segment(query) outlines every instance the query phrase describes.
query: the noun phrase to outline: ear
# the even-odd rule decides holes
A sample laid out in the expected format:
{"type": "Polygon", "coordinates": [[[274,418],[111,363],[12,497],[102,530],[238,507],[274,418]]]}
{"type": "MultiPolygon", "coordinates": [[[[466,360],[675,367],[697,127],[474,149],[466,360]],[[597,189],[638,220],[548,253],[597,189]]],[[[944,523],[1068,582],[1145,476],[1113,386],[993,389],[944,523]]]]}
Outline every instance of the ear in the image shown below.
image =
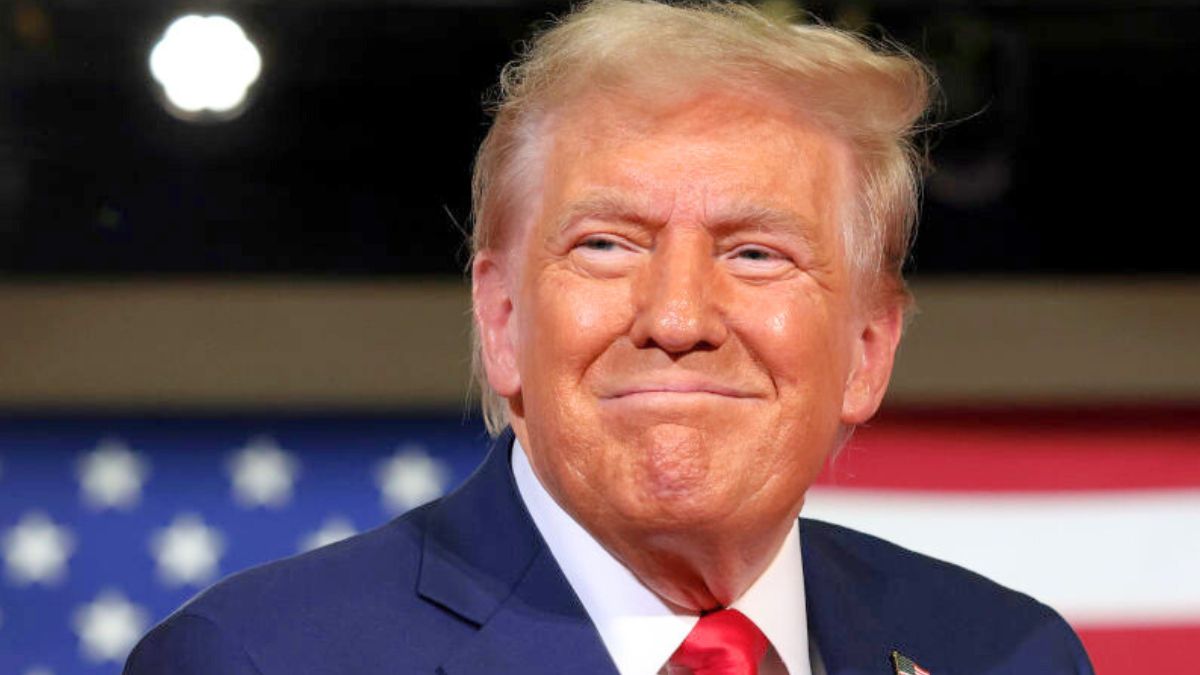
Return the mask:
{"type": "Polygon", "coordinates": [[[478,254],[472,264],[472,294],[474,318],[479,338],[483,364],[489,384],[502,397],[509,398],[518,395],[521,388],[520,375],[517,367],[516,354],[512,276],[509,272],[506,258],[494,252],[485,251],[478,254]]]}
{"type": "Polygon", "coordinates": [[[880,406],[890,378],[898,345],[903,329],[903,306],[898,302],[886,302],[874,310],[865,323],[859,326],[861,330],[853,338],[855,342],[854,355],[844,393],[841,419],[844,424],[855,425],[864,423],[872,417],[880,406]]]}

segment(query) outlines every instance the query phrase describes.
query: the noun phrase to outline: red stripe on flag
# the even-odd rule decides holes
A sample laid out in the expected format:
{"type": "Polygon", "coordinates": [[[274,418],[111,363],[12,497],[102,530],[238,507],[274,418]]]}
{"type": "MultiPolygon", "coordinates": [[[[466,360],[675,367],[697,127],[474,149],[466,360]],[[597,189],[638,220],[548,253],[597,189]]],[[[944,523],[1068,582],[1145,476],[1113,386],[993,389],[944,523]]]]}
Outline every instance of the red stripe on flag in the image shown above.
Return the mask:
{"type": "Polygon", "coordinates": [[[1181,673],[1196,672],[1198,662],[1195,653],[1200,641],[1200,624],[1182,626],[1118,627],[1099,627],[1077,626],[1076,629],[1092,661],[1097,673],[1181,673]]]}
{"type": "Polygon", "coordinates": [[[861,428],[821,476],[819,484],[850,488],[952,491],[1057,491],[1200,488],[1200,409],[1186,408],[1165,410],[1005,411],[952,410],[931,412],[913,411],[892,412],[861,428]]]}
{"type": "MultiPolygon", "coordinates": [[[[1157,408],[983,410],[949,409],[891,411],[859,430],[818,481],[826,487],[905,491],[913,496],[925,492],[980,493],[1089,493],[1088,498],[1121,491],[1200,489],[1200,408],[1157,408]]],[[[1144,623],[1146,616],[1127,625],[1076,625],[1098,673],[1169,673],[1198,672],[1194,654],[1200,645],[1200,613],[1181,617],[1158,617],[1159,625],[1144,623]]],[[[1182,569],[1177,584],[1195,584],[1195,574],[1182,569]]]]}

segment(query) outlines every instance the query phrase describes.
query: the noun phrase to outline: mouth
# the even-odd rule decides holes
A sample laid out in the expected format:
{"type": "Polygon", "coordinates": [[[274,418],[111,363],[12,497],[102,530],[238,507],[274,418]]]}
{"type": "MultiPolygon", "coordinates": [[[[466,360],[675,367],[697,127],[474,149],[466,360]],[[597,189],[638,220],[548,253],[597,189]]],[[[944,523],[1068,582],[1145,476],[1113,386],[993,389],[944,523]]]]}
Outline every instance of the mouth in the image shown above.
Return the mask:
{"type": "Polygon", "coordinates": [[[720,397],[734,399],[758,398],[757,394],[745,388],[733,387],[719,383],[704,381],[656,381],[619,386],[600,398],[613,400],[643,398],[681,398],[720,397]]]}

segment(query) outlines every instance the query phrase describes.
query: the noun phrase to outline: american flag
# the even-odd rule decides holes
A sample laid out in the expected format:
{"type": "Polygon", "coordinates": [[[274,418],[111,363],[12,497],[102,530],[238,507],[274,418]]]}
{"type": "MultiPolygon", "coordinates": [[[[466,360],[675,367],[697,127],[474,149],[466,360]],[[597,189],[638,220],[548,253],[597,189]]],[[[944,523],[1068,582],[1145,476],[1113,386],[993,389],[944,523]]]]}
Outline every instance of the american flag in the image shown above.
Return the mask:
{"type": "Polygon", "coordinates": [[[127,653],[145,631],[201,589],[231,572],[328,543],[383,523],[407,509],[434,498],[465,478],[481,460],[488,444],[481,426],[454,416],[416,418],[346,417],[29,417],[0,419],[0,659],[0,675],[63,675],[73,673],[119,673],[127,653]]]}
{"type": "MultiPolygon", "coordinates": [[[[226,416],[222,417],[10,416],[0,422],[0,674],[118,673],[128,651],[144,631],[211,582],[234,571],[321,545],[377,525],[454,487],[482,460],[488,443],[480,425],[455,416],[226,416]]],[[[1099,672],[1185,672],[1200,636],[1200,417],[1197,411],[948,411],[889,413],[857,433],[808,495],[804,514],[877,534],[908,547],[965,565],[1057,607],[1079,631],[1099,672]]]]}
{"type": "Polygon", "coordinates": [[[907,657],[897,651],[893,651],[891,655],[896,675],[931,675],[930,672],[922,668],[907,657]]]}
{"type": "Polygon", "coordinates": [[[912,549],[962,565],[1057,608],[1078,632],[1098,672],[1195,672],[1194,645],[1200,644],[1200,415],[1197,408],[1145,408],[1067,409],[928,410],[887,413],[859,431],[807,496],[803,514],[875,534],[912,549]]]}

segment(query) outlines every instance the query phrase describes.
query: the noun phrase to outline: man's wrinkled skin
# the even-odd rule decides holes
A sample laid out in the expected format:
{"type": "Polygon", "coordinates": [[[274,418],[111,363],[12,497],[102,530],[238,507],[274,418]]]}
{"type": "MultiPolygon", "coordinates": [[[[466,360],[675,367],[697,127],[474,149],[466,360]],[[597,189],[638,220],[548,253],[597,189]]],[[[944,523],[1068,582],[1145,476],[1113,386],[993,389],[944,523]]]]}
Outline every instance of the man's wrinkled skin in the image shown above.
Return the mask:
{"type": "Polygon", "coordinates": [[[634,97],[586,96],[554,114],[544,130],[542,172],[521,231],[504,251],[483,251],[474,262],[474,295],[488,381],[509,402],[511,423],[539,478],[559,503],[659,596],[683,610],[698,611],[728,604],[742,593],[767,566],[802,507],[804,494],[848,429],[873,415],[886,387],[902,323],[900,304],[857,297],[862,284],[848,265],[841,229],[854,182],[852,156],[844,142],[806,122],[795,110],[765,94],[739,97],[711,92],[684,100],[654,101],[634,97]]]}

